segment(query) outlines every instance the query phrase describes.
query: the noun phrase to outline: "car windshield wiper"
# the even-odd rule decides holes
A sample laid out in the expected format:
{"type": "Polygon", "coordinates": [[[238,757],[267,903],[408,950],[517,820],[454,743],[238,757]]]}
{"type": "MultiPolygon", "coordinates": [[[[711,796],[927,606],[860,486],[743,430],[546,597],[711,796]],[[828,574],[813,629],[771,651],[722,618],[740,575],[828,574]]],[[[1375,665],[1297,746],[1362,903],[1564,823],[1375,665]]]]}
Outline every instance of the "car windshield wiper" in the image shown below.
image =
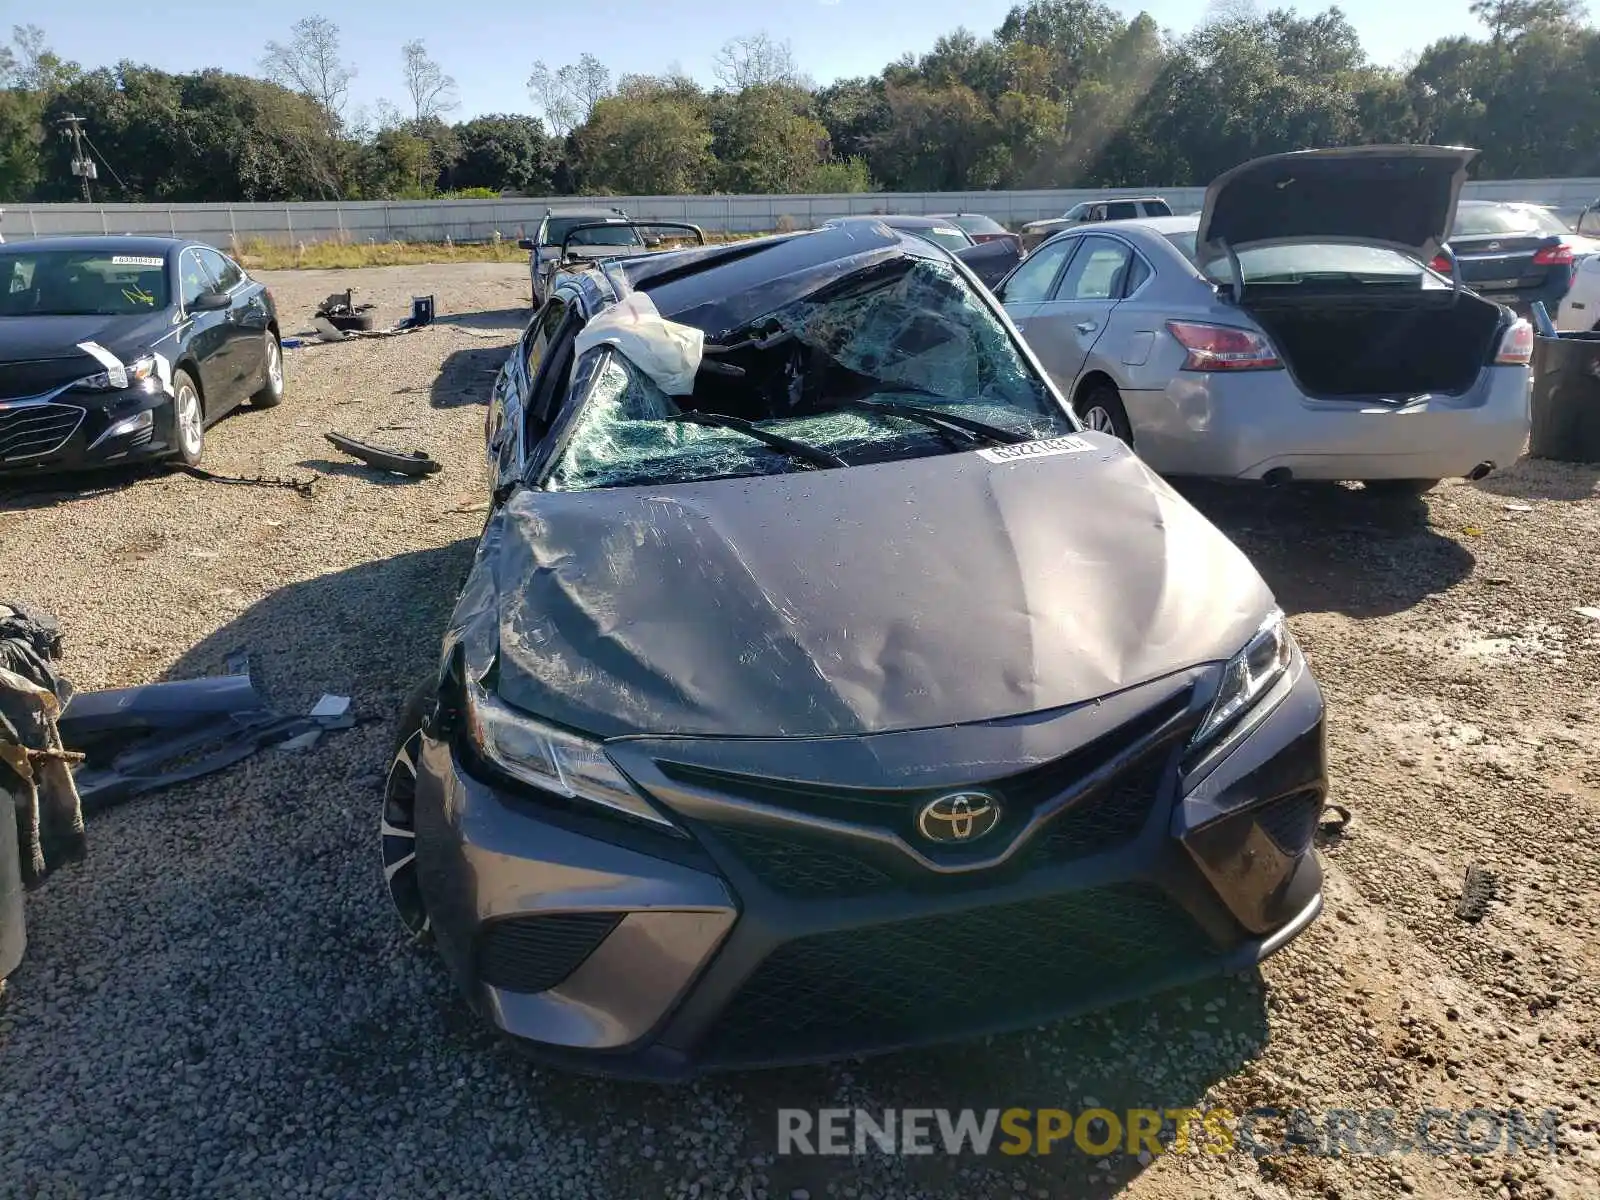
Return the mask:
{"type": "MultiPolygon", "coordinates": [[[[1033,439],[1031,434],[1020,433],[967,417],[925,407],[894,401],[870,400],[862,396],[844,402],[845,406],[858,409],[882,411],[929,424],[936,423],[962,431],[974,442],[982,441],[988,444],[1016,444],[1033,439]]],[[[946,399],[937,393],[911,385],[878,384],[864,395],[869,396],[881,391],[894,391],[946,399]]]]}
{"type": "Polygon", "coordinates": [[[820,468],[849,466],[848,462],[827,450],[759,428],[749,421],[725,415],[698,411],[688,411],[669,418],[673,421],[697,424],[708,427],[730,429],[762,442],[771,448],[796,459],[820,468]]]}

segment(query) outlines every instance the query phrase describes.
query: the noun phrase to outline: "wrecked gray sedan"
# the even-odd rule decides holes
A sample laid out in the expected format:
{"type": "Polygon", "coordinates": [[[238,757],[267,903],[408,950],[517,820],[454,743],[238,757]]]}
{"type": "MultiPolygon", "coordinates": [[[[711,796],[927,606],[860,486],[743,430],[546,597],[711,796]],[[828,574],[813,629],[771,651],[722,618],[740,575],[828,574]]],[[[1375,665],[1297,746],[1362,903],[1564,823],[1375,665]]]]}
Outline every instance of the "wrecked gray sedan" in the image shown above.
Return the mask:
{"type": "Polygon", "coordinates": [[[487,425],[494,503],[444,643],[441,662],[404,714],[384,800],[382,835],[387,882],[406,925],[434,938],[471,1003],[490,1023],[549,1058],[584,1069],[661,1078],[718,1068],[849,1056],[1032,1025],[1214,973],[1247,968],[1300,933],[1320,911],[1321,875],[1311,843],[1326,791],[1322,698],[1267,588],[1241,552],[1115,439],[1083,430],[996,304],[943,249],[879,225],[857,226],[599,264],[561,278],[497,380],[487,425]]]}

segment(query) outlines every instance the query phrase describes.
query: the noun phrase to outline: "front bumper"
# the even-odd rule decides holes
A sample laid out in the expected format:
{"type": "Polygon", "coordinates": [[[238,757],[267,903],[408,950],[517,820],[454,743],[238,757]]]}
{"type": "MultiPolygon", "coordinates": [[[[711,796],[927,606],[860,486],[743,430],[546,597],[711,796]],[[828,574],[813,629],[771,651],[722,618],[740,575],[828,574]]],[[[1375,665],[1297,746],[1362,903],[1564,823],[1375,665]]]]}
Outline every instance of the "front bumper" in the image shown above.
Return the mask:
{"type": "Polygon", "coordinates": [[[108,467],[169,457],[177,451],[175,416],[171,395],[158,386],[153,390],[134,388],[108,392],[85,392],[67,389],[28,399],[0,401],[0,478],[9,480],[108,467]],[[132,421],[135,427],[114,433],[118,425],[132,421]]]}
{"type": "MultiPolygon", "coordinates": [[[[1018,729],[997,725],[838,740],[836,757],[815,741],[797,743],[668,739],[610,743],[615,759],[694,835],[683,839],[568,811],[474,777],[447,741],[426,736],[418,767],[416,827],[419,878],[441,950],[474,1009],[539,1055],[589,1072],[672,1079],[704,1070],[818,1061],[1024,1028],[1256,963],[1301,932],[1321,910],[1321,872],[1310,843],[1326,794],[1321,695],[1298,654],[1289,678],[1203,763],[1182,763],[1185,746],[1215,679],[1207,670],[1154,682],[1018,729]],[[931,745],[959,746],[946,763],[1032,762],[995,783],[1011,814],[981,850],[942,856],[907,835],[907,807],[880,785],[931,745]],[[880,788],[860,787],[865,762],[876,763],[880,788]],[[776,778],[814,780],[800,788],[770,786],[776,778]],[[743,770],[759,761],[767,774],[759,780],[743,770]]],[[[975,783],[941,766],[937,787],[909,789],[921,796],[975,783]]]]}
{"type": "Polygon", "coordinates": [[[1126,392],[1123,398],[1136,433],[1136,450],[1153,469],[1163,474],[1255,480],[1285,470],[1296,480],[1436,479],[1467,474],[1483,462],[1506,469],[1524,452],[1530,428],[1531,373],[1526,366],[1485,367],[1473,389],[1459,396],[1426,395],[1399,406],[1356,400],[1317,400],[1301,393],[1285,370],[1223,374],[1181,373],[1163,392],[1126,392]]]}

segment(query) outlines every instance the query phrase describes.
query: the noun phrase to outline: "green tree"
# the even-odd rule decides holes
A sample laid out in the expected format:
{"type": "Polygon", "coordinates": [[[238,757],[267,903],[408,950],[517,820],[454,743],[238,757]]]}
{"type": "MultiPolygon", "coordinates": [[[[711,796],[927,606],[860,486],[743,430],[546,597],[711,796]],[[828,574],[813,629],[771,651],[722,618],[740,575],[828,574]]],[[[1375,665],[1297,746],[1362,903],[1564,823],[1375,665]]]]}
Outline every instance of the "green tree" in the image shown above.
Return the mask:
{"type": "Polygon", "coordinates": [[[598,101],[588,121],[574,133],[583,190],[593,194],[670,194],[699,192],[709,186],[715,163],[710,151],[712,135],[704,105],[686,94],[686,88],[663,87],[658,80],[634,80],[619,88],[618,94],[598,101]]]}
{"type": "Polygon", "coordinates": [[[789,85],[774,83],[752,85],[735,94],[719,94],[711,104],[712,152],[719,164],[718,183],[723,191],[746,193],[779,193],[800,191],[816,167],[830,160],[829,138],[826,128],[809,113],[811,99],[809,93],[789,85]]]}
{"type": "Polygon", "coordinates": [[[455,127],[461,151],[447,174],[451,189],[483,187],[499,191],[505,189],[536,195],[550,192],[559,147],[547,136],[538,118],[517,114],[497,114],[474,118],[455,127]]]}

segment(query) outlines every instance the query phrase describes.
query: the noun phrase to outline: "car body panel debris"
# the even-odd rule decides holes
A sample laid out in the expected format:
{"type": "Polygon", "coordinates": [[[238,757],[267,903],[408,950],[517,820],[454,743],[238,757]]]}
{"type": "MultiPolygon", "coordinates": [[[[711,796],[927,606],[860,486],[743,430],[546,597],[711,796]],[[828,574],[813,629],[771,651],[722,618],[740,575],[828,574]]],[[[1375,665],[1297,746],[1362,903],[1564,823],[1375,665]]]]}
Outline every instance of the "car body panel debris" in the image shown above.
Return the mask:
{"type": "Polygon", "coordinates": [[[327,441],[343,452],[381,470],[402,475],[417,477],[434,474],[442,469],[442,465],[420,450],[405,451],[369,444],[333,431],[324,435],[327,441]]]}

